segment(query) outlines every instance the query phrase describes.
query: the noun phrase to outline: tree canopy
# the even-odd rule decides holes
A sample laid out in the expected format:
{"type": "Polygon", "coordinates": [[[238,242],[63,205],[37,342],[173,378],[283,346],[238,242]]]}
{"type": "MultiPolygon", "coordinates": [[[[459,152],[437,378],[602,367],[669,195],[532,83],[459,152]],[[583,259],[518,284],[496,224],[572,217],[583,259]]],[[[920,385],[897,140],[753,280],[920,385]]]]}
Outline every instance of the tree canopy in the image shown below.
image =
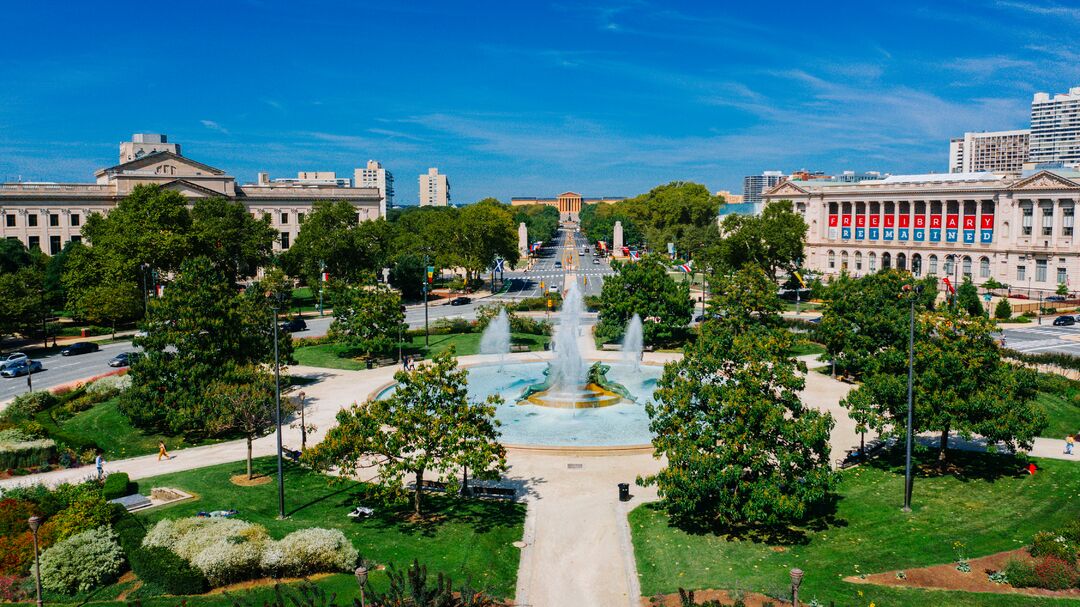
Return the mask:
{"type": "Polygon", "coordinates": [[[511,207],[514,212],[513,220],[515,227],[524,221],[528,232],[528,238],[530,242],[542,241],[546,243],[554,241],[559,227],[560,217],[558,209],[550,205],[534,204],[511,207]]]}
{"type": "Polygon", "coordinates": [[[330,290],[334,313],[334,319],[330,326],[328,335],[334,340],[347,344],[356,352],[367,356],[388,353],[394,348],[402,332],[407,329],[398,292],[377,285],[357,287],[334,281],[330,290]]]}
{"type": "Polygon", "coordinates": [[[605,278],[600,297],[599,322],[594,333],[602,339],[614,340],[621,337],[627,324],[635,313],[642,317],[644,342],[653,345],[671,341],[681,334],[692,318],[694,304],[689,295],[689,283],[675,280],[669,273],[666,262],[661,255],[645,255],[637,262],[611,262],[615,273],[605,278]]]}
{"type": "Polygon", "coordinates": [[[711,194],[705,186],[696,183],[676,181],[656,187],[644,194],[618,202],[585,205],[579,215],[582,230],[590,240],[611,242],[615,221],[623,221],[624,243],[629,246],[646,244],[652,251],[666,251],[667,242],[673,243],[678,251],[690,253],[717,239],[716,221],[722,199],[711,194]]]}
{"type": "Polygon", "coordinates": [[[795,270],[801,263],[805,238],[808,227],[802,217],[794,211],[791,201],[784,200],[767,204],[760,215],[746,215],[732,214],[725,217],[720,228],[722,235],[707,252],[706,257],[715,272],[728,272],[737,270],[749,264],[760,265],[774,280],[780,270],[789,272],[795,270]]]}

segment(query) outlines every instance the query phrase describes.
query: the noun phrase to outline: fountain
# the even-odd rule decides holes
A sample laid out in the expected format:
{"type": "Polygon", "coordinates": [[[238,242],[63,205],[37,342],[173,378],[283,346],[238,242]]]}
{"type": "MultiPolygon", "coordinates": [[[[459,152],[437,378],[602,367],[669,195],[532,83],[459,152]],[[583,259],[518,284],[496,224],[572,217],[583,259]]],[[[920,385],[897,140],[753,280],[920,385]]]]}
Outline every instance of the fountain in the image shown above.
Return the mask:
{"type": "Polygon", "coordinates": [[[640,316],[636,312],[626,327],[622,344],[622,360],[636,370],[640,369],[640,364],[643,348],[643,330],[640,316]]]}
{"type": "Polygon", "coordinates": [[[504,307],[498,315],[490,320],[481,337],[480,344],[480,354],[499,354],[501,364],[506,354],[510,353],[511,345],[511,336],[509,318],[504,307]]]}

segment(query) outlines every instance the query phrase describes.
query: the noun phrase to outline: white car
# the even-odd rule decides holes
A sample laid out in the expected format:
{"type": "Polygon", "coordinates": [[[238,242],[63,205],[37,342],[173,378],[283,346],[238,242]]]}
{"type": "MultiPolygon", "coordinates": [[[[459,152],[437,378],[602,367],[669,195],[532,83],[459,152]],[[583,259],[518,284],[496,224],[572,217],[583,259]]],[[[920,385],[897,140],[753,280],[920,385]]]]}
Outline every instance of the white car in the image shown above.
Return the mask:
{"type": "Polygon", "coordinates": [[[26,360],[28,358],[26,354],[21,352],[15,352],[10,354],[6,357],[0,360],[0,369],[6,368],[8,365],[22,361],[26,360]]]}

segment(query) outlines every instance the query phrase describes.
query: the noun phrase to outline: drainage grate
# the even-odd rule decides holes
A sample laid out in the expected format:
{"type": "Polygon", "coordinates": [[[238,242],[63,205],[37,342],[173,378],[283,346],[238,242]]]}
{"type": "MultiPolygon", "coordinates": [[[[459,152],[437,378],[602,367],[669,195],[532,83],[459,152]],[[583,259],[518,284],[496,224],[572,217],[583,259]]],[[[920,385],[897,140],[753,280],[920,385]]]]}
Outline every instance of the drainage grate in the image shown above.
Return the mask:
{"type": "Polygon", "coordinates": [[[581,469],[583,468],[583,464],[577,463],[568,463],[567,466],[568,469],[581,469]]]}

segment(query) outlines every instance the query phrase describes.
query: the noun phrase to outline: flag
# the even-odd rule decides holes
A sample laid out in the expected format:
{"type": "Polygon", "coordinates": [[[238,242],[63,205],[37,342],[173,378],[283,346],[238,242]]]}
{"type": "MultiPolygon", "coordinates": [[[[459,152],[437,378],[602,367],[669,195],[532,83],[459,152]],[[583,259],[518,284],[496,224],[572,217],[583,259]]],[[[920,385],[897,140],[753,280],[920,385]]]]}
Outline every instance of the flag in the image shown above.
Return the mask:
{"type": "Polygon", "coordinates": [[[678,267],[682,272],[687,273],[693,273],[693,268],[692,266],[693,262],[692,260],[687,263],[679,265],[678,267]]]}
{"type": "Polygon", "coordinates": [[[950,294],[955,296],[956,291],[948,277],[944,277],[942,280],[950,294]]]}
{"type": "Polygon", "coordinates": [[[160,284],[156,286],[156,294],[159,298],[163,296],[164,289],[164,285],[160,284]]]}
{"type": "Polygon", "coordinates": [[[631,250],[629,254],[630,254],[631,259],[635,261],[639,259],[639,255],[638,251],[634,250],[631,250]]]}
{"type": "Polygon", "coordinates": [[[433,279],[434,271],[435,270],[434,266],[427,266],[426,270],[427,272],[427,280],[428,284],[433,283],[433,279]]]}
{"type": "Polygon", "coordinates": [[[796,271],[797,272],[793,272],[793,275],[799,283],[804,289],[808,287],[807,286],[804,280],[798,272],[796,271]]]}
{"type": "Polygon", "coordinates": [[[330,277],[329,273],[325,272],[324,271],[321,275],[321,281],[324,282],[328,282],[330,277]]]}

